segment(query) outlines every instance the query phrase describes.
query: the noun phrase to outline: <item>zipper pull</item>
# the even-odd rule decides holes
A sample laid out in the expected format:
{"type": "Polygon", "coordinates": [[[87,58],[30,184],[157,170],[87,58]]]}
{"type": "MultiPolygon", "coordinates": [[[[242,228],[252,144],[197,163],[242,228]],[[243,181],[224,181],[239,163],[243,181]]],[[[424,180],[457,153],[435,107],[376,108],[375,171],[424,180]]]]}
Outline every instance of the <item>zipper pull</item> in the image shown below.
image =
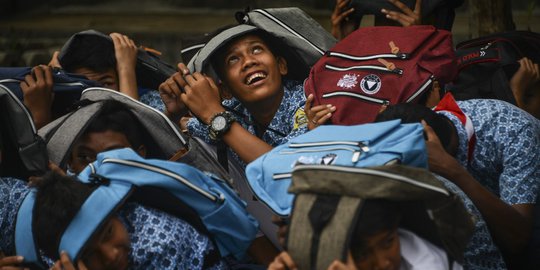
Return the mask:
{"type": "Polygon", "coordinates": [[[390,41],[389,44],[391,51],[391,53],[396,55],[398,54],[400,49],[399,50],[399,46],[398,48],[393,41],[390,41]]]}
{"type": "Polygon", "coordinates": [[[362,142],[359,142],[358,144],[361,150],[366,153],[370,151],[370,149],[367,145],[362,142]]]}
{"type": "Polygon", "coordinates": [[[382,64],[389,70],[394,71],[396,68],[395,64],[391,62],[384,60],[386,59],[378,58],[378,61],[382,64]]]}
{"type": "Polygon", "coordinates": [[[352,158],[352,162],[353,164],[357,163],[360,157],[361,153],[361,151],[357,150],[353,152],[352,158]]]}

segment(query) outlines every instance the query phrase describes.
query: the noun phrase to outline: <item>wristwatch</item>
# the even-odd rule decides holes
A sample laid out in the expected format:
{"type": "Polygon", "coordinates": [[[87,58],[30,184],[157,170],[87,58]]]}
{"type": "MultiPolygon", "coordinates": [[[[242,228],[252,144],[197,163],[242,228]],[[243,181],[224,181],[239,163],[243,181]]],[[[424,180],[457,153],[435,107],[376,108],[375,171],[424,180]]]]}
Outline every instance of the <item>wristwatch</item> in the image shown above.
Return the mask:
{"type": "Polygon", "coordinates": [[[235,120],[235,119],[231,112],[225,111],[218,113],[213,116],[212,117],[208,126],[209,130],[209,137],[213,140],[220,140],[223,135],[230,129],[231,125],[235,120]]]}

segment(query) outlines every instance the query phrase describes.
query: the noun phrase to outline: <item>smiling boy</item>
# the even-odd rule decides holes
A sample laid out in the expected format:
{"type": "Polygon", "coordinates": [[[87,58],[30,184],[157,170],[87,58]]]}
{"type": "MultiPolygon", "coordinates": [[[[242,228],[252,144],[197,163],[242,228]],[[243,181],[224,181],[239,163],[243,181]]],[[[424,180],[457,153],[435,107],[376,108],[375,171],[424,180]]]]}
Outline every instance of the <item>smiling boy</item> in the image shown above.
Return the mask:
{"type": "MultiPolygon", "coordinates": [[[[203,57],[202,69],[192,73],[183,63],[178,65],[179,70],[159,91],[174,95],[171,90],[176,89],[177,101],[185,104],[196,118],[191,119],[187,125],[189,132],[210,142],[223,142],[231,148],[243,162],[248,163],[277,146],[307,131],[307,118],[303,108],[306,102],[301,81],[293,80],[305,78],[289,78],[295,71],[294,53],[266,32],[252,26],[240,25],[225,30],[209,41],[196,57],[203,57]],[[200,72],[210,74],[216,72],[215,80],[220,82],[218,86],[213,78],[204,75],[200,72]],[[222,97],[225,101],[221,102],[222,97]]],[[[322,105],[311,110],[323,110],[322,116],[332,112],[331,106],[322,105]]]]}

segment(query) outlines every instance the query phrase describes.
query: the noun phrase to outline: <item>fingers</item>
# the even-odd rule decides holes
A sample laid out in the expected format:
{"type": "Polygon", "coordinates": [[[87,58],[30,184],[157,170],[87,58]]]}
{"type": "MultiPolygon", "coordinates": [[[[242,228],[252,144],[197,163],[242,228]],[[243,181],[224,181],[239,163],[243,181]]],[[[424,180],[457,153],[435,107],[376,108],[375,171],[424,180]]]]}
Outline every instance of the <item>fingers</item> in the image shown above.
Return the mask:
{"type": "Polygon", "coordinates": [[[402,12],[405,14],[409,15],[413,15],[415,14],[414,11],[409,8],[409,7],[398,0],[387,0],[395,6],[402,12]]]}
{"type": "Polygon", "coordinates": [[[0,267],[13,266],[15,266],[23,262],[24,258],[23,256],[7,256],[9,257],[4,257],[0,259],[0,267]]]}
{"type": "Polygon", "coordinates": [[[349,269],[344,263],[338,260],[334,260],[330,266],[329,266],[328,270],[345,270],[349,269]]]}
{"type": "Polygon", "coordinates": [[[422,0],[416,0],[415,6],[414,13],[418,15],[421,15],[421,10],[422,0]]]}
{"type": "Polygon", "coordinates": [[[292,259],[288,253],[284,251],[285,252],[282,252],[276,257],[272,263],[270,268],[268,269],[291,269],[289,270],[297,269],[297,267],[292,259]]]}
{"type": "Polygon", "coordinates": [[[304,105],[304,110],[306,113],[310,112],[312,103],[314,99],[314,98],[313,94],[309,94],[306,100],[305,107],[304,105]]]}
{"type": "Polygon", "coordinates": [[[61,68],[61,67],[60,63],[58,59],[59,51],[55,51],[53,54],[53,55],[49,63],[48,62],[48,66],[52,67],[56,67],[61,68]]]}
{"type": "Polygon", "coordinates": [[[66,175],[65,171],[58,166],[58,165],[51,161],[49,161],[48,166],[49,169],[54,172],[61,175],[66,176],[66,175]]]}
{"type": "Polygon", "coordinates": [[[136,48],[134,41],[127,36],[119,33],[111,33],[109,36],[112,38],[113,42],[115,45],[115,47],[118,46],[130,48],[136,48]]]}
{"type": "Polygon", "coordinates": [[[60,256],[60,260],[55,263],[55,267],[60,263],[60,268],[58,269],[69,270],[76,270],[68,255],[65,251],[62,251],[60,256]]]}
{"type": "Polygon", "coordinates": [[[427,141],[430,142],[438,142],[440,145],[440,141],[437,135],[431,127],[423,120],[421,120],[421,122],[424,128],[425,133],[427,137],[427,141]]]}
{"type": "Polygon", "coordinates": [[[418,25],[421,24],[421,0],[418,0],[415,5],[415,11],[411,10],[408,6],[397,0],[388,0],[401,11],[393,11],[385,9],[381,9],[381,12],[386,15],[386,18],[397,22],[404,26],[418,25]]]}
{"type": "Polygon", "coordinates": [[[332,114],[332,113],[336,111],[336,107],[330,104],[322,104],[324,105],[320,105],[313,107],[308,111],[306,111],[306,113],[310,122],[315,125],[320,125],[324,124],[327,120],[331,118],[332,114]]]}

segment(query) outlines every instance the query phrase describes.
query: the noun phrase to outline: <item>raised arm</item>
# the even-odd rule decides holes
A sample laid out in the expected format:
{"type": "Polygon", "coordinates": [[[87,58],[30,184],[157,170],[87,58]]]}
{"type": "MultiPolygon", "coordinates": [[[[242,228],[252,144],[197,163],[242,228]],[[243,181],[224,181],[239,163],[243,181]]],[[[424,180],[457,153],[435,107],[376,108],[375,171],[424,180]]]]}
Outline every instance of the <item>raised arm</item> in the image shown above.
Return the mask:
{"type": "MultiPolygon", "coordinates": [[[[201,122],[208,125],[214,115],[226,111],[222,105],[219,90],[213,79],[205,76],[198,72],[191,74],[184,64],[179,64],[178,66],[182,76],[177,77],[175,81],[181,90],[180,99],[189,109],[194,116],[198,118],[201,122]]],[[[233,122],[229,130],[223,135],[222,139],[244,162],[248,163],[254,160],[263,154],[271,150],[271,146],[245,129],[238,122],[233,122]]]]}
{"type": "Polygon", "coordinates": [[[110,36],[112,39],[114,44],[116,61],[116,70],[118,75],[119,85],[119,91],[135,99],[139,100],[137,85],[135,67],[136,67],[137,53],[137,48],[133,40],[131,40],[128,36],[117,33],[111,33],[110,36]]]}
{"type": "Polygon", "coordinates": [[[494,241],[501,250],[507,262],[514,264],[519,261],[519,256],[521,256],[530,238],[532,227],[534,205],[530,204],[516,204],[512,205],[508,204],[482,186],[457,160],[445,151],[438,137],[430,126],[423,122],[425,132],[428,138],[426,142],[428,153],[430,170],[450,180],[463,190],[470,198],[479,210],[486,221],[494,241]]]}

